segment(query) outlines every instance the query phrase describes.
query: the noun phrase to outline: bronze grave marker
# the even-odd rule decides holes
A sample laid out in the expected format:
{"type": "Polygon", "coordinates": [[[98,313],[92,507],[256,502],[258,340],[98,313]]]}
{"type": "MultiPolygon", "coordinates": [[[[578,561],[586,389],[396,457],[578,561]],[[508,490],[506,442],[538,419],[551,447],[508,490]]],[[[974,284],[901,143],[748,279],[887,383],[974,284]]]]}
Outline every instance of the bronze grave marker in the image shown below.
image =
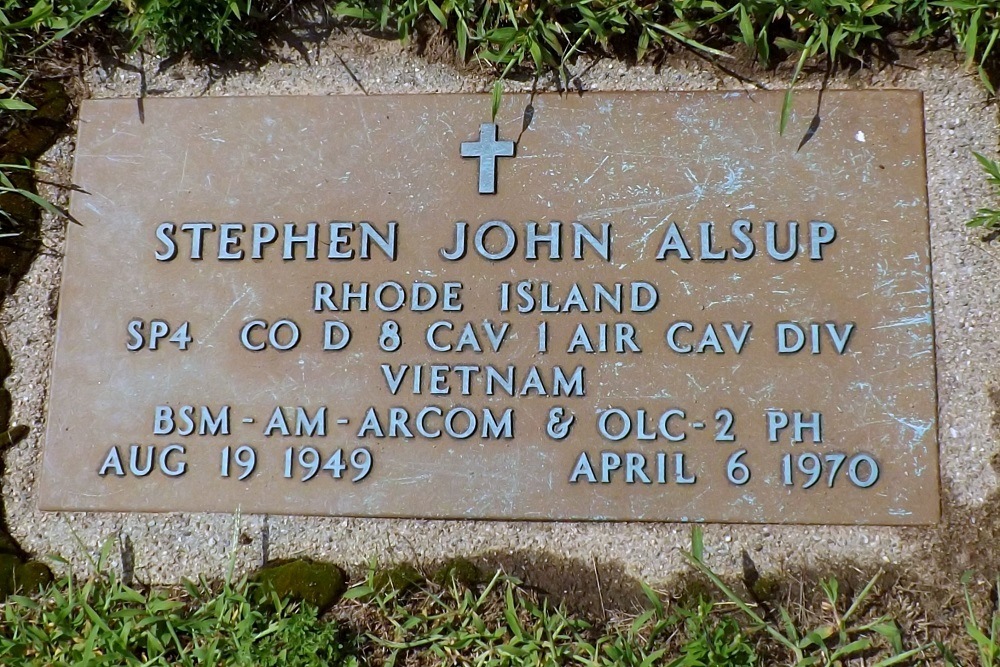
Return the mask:
{"type": "Polygon", "coordinates": [[[507,95],[494,125],[487,96],[429,95],[353,97],[146,99],[141,120],[134,100],[86,101],[81,112],[71,213],[81,222],[68,232],[40,496],[43,510],[198,511],[415,517],[909,524],[935,522],[939,513],[935,377],[922,101],[914,91],[828,92],[823,96],[819,128],[805,143],[816,98],[800,91],[787,133],[778,135],[781,93],[633,93],[535,97],[507,95]]]}

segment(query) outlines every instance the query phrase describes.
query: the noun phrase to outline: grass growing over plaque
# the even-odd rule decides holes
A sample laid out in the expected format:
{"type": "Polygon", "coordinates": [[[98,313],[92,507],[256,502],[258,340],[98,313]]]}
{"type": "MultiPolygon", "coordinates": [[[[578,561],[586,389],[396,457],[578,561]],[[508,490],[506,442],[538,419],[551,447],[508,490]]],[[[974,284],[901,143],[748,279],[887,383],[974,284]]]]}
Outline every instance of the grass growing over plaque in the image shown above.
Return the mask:
{"type": "Polygon", "coordinates": [[[452,561],[427,580],[397,575],[400,568],[373,569],[323,616],[308,602],[286,600],[254,584],[251,578],[162,589],[127,585],[105,565],[111,542],[93,567],[98,573],[81,582],[68,576],[29,596],[13,596],[0,606],[0,662],[6,667],[33,665],[252,665],[353,666],[366,665],[423,665],[635,667],[745,667],[763,665],[888,667],[895,665],[993,666],[1000,658],[1000,613],[970,593],[969,581],[961,582],[958,611],[964,615],[965,634],[954,638],[955,645],[914,642],[884,608],[893,588],[882,586],[877,576],[854,588],[835,578],[820,579],[814,590],[786,596],[783,602],[761,600],[758,588],[725,581],[707,566],[699,530],[694,532],[683,589],[672,596],[643,585],[645,609],[600,620],[573,611],[501,571],[485,578],[467,561],[452,561]]]}

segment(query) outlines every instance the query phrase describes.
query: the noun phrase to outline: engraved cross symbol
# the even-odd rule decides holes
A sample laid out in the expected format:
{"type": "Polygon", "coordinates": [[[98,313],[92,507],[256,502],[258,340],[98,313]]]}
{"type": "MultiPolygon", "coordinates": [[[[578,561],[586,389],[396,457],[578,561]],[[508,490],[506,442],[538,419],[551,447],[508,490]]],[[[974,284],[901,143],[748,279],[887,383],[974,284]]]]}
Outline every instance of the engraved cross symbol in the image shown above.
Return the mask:
{"type": "Polygon", "coordinates": [[[515,142],[507,140],[497,141],[498,127],[493,123],[481,123],[479,141],[461,143],[461,157],[474,157],[479,158],[479,181],[478,190],[480,194],[494,194],[496,190],[496,163],[498,157],[512,157],[515,153],[515,142]]]}

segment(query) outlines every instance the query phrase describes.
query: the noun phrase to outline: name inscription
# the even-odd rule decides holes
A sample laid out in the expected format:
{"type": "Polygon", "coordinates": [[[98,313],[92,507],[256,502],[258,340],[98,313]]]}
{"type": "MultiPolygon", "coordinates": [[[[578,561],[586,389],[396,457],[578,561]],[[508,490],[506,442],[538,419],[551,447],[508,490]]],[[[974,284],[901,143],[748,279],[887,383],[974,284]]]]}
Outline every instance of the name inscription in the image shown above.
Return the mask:
{"type": "MultiPolygon", "coordinates": [[[[88,194],[74,194],[73,211],[85,224],[70,234],[42,493],[45,509],[198,510],[432,517],[918,523],[937,520],[935,397],[920,96],[906,93],[837,93],[817,135],[801,149],[775,131],[779,98],[735,95],[595,95],[576,100],[542,96],[513,158],[498,163],[497,195],[480,195],[475,161],[463,160],[458,146],[477,130],[482,97],[291,100],[155,100],[141,124],[124,101],[85,106],[76,176],[88,194]],[[118,185],[122,170],[147,172],[156,189],[124,192],[118,185]],[[85,260],[99,247],[114,247],[122,267],[94,267],[85,260]],[[899,123],[869,127],[872,107],[897,115],[899,123]],[[398,126],[413,126],[414,144],[398,146],[398,126]],[[221,121],[223,114],[243,117],[243,131],[221,121]],[[144,158],[122,168],[122,154],[144,158]],[[170,136],[193,136],[182,149],[170,136]]],[[[511,128],[526,100],[507,100],[511,128]]]]}

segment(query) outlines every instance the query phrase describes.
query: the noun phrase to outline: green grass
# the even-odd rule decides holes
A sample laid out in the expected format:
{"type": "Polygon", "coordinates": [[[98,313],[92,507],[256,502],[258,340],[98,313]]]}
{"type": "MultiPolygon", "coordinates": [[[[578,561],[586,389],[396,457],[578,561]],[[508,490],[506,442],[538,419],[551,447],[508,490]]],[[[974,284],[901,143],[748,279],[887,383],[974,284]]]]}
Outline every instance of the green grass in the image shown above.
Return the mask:
{"type": "Polygon", "coordinates": [[[0,647],[5,666],[65,664],[108,665],[386,665],[419,664],[505,666],[579,665],[587,667],[715,666],[739,667],[759,664],[753,628],[745,628],[713,602],[701,599],[689,607],[670,607],[648,588],[652,605],[648,611],[626,622],[599,625],[525,588],[518,579],[498,573],[480,590],[427,584],[406,593],[390,590],[374,592],[362,582],[350,597],[365,599],[341,602],[341,611],[364,621],[348,631],[342,622],[317,619],[315,608],[275,600],[264,609],[254,604],[254,588],[244,580],[219,586],[189,585],[182,590],[162,589],[141,590],[123,585],[112,573],[80,583],[66,578],[34,597],[14,596],[4,605],[0,647]]]}
{"type": "Polygon", "coordinates": [[[256,665],[263,666],[355,664],[344,644],[344,636],[335,624],[319,620],[315,608],[278,603],[274,610],[262,611],[250,602],[248,586],[243,582],[216,590],[204,585],[190,587],[185,597],[163,590],[139,591],[110,577],[106,579],[93,578],[80,585],[66,580],[43,592],[39,598],[14,597],[4,606],[4,627],[0,632],[0,651],[5,667],[62,664],[99,666],[140,665],[256,665]]]}
{"type": "MultiPolygon", "coordinates": [[[[989,207],[980,207],[972,218],[967,223],[968,227],[981,228],[991,233],[1000,232],[1000,210],[989,207]]],[[[1000,195],[1000,164],[993,160],[977,152],[973,154],[985,173],[987,183],[991,186],[995,197],[1000,195]]]]}
{"type": "Polygon", "coordinates": [[[814,665],[835,667],[850,659],[870,658],[865,664],[871,667],[885,667],[901,664],[924,655],[933,645],[904,648],[901,631],[895,621],[885,614],[861,620],[859,618],[869,605],[869,597],[881,574],[873,576],[853,599],[842,600],[838,579],[831,578],[818,582],[823,595],[822,608],[827,612],[817,625],[801,627],[794,622],[792,616],[784,606],[778,606],[776,616],[781,622],[766,619],[761,609],[739,595],[706,565],[701,548],[700,527],[694,529],[693,549],[687,556],[692,565],[712,582],[748,619],[752,628],[764,632],[789,654],[793,667],[808,667],[814,665]],[[870,661],[872,652],[881,643],[884,657],[870,661]]]}
{"type": "MultiPolygon", "coordinates": [[[[843,62],[870,63],[875,49],[893,31],[904,30],[912,41],[948,36],[963,53],[968,67],[980,69],[988,86],[987,65],[994,54],[1000,23],[996,0],[344,0],[315,3],[333,14],[405,39],[413,35],[422,21],[436,22],[452,37],[458,57],[492,64],[501,75],[520,69],[527,73],[565,70],[579,53],[609,53],[642,59],[650,50],[673,44],[715,58],[727,58],[734,47],[748,48],[765,67],[790,57],[794,65],[792,84],[811,59],[832,67],[843,62]]],[[[0,0],[0,67],[45,49],[76,31],[92,31],[135,47],[148,42],[161,54],[236,55],[255,48],[283,17],[293,20],[295,7],[306,3],[242,0],[0,0]]]]}
{"type": "MultiPolygon", "coordinates": [[[[969,590],[971,575],[967,573],[962,580],[963,596],[966,606],[965,631],[974,646],[979,667],[996,667],[1000,662],[1000,614],[997,610],[996,597],[1000,588],[994,588],[991,592],[991,601],[992,613],[988,613],[985,619],[980,618],[969,590]]],[[[939,645],[946,667],[962,667],[961,663],[947,646],[939,645]]],[[[996,586],[1000,587],[1000,577],[996,582],[996,586]]]]}
{"type": "MultiPolygon", "coordinates": [[[[501,571],[477,585],[426,582],[398,587],[381,585],[374,567],[326,616],[319,618],[314,607],[273,598],[261,603],[260,591],[245,578],[212,585],[204,582],[171,588],[127,587],[105,564],[109,546],[94,566],[95,574],[81,582],[67,576],[32,596],[14,596],[0,606],[0,651],[5,667],[33,665],[299,665],[303,666],[422,665],[633,667],[749,667],[761,665],[838,666],[861,663],[870,667],[928,664],[962,665],[948,645],[910,645],[897,622],[879,609],[877,575],[852,595],[834,577],[820,581],[818,597],[805,595],[793,610],[777,604],[750,600],[706,565],[699,531],[695,531],[688,560],[709,587],[672,598],[645,585],[646,610],[601,621],[576,613],[501,571]]],[[[964,580],[967,621],[959,652],[977,657],[981,667],[994,667],[1000,657],[1000,617],[995,608],[983,615],[964,580]]]]}
{"type": "Polygon", "coordinates": [[[275,599],[263,606],[257,603],[256,590],[246,579],[214,586],[204,582],[186,584],[183,589],[139,588],[128,586],[104,565],[107,549],[94,575],[81,583],[68,576],[32,597],[12,596],[2,606],[0,630],[0,654],[4,667],[38,666],[63,664],[96,667],[140,666],[249,665],[264,667],[330,665],[356,665],[348,635],[335,623],[318,619],[316,608],[275,599]]]}

